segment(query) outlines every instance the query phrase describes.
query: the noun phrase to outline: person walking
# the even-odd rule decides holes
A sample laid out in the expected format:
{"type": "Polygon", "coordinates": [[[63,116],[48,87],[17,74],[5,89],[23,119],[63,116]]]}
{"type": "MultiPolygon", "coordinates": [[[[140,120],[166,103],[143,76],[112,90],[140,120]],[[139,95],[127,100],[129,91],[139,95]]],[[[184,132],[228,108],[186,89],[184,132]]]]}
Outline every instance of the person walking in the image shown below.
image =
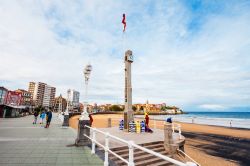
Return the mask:
{"type": "Polygon", "coordinates": [[[45,128],[49,128],[52,117],[52,113],[50,109],[49,110],[46,114],[46,124],[45,128]]]}
{"type": "Polygon", "coordinates": [[[148,113],[145,112],[145,132],[148,132],[153,133],[153,132],[149,127],[149,118],[148,113]]]}
{"type": "Polygon", "coordinates": [[[43,124],[46,114],[44,111],[40,114],[40,124],[43,124]]]}
{"type": "Polygon", "coordinates": [[[36,110],[34,113],[34,119],[33,124],[36,124],[37,122],[37,118],[39,114],[40,113],[36,110]]]}

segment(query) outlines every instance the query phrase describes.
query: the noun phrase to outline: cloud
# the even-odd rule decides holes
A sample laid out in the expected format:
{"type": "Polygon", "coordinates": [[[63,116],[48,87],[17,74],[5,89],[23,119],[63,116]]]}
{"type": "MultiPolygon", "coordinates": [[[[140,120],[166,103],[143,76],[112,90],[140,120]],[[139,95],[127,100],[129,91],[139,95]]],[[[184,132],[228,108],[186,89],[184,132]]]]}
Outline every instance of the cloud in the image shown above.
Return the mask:
{"type": "Polygon", "coordinates": [[[0,2],[0,56],[1,60],[0,73],[0,84],[10,89],[27,88],[29,81],[41,81],[57,87],[57,94],[65,95],[68,88],[75,89],[81,91],[81,100],[84,100],[83,69],[87,63],[93,64],[89,87],[89,101],[100,103],[111,102],[109,103],[123,102],[124,84],[124,67],[123,58],[125,49],[132,49],[135,59],[132,65],[133,102],[138,103],[143,103],[147,100],[157,103],[165,102],[170,105],[177,105],[185,108],[209,104],[216,105],[222,105],[227,108],[238,106],[249,106],[250,96],[250,46],[249,11],[250,6],[247,1],[234,2],[222,1],[218,4],[208,1],[196,6],[188,1],[150,1],[138,3],[131,1],[74,1],[9,1],[5,0],[0,2]],[[128,26],[125,36],[122,35],[122,28],[121,19],[122,13],[126,13],[128,26]]]}
{"type": "Polygon", "coordinates": [[[199,107],[203,109],[216,110],[216,111],[220,110],[224,110],[227,108],[221,105],[209,104],[204,104],[199,106],[199,107]]]}

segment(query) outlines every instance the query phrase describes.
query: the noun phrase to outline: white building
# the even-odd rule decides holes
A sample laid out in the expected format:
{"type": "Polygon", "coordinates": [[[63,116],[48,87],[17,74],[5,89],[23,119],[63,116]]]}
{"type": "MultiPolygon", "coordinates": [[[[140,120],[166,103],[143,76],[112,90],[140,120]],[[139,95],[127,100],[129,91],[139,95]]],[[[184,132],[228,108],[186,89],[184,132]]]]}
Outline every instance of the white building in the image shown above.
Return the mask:
{"type": "Polygon", "coordinates": [[[77,91],[72,89],[69,89],[67,92],[67,101],[69,105],[69,109],[72,110],[74,108],[78,108],[79,106],[79,102],[80,92],[77,91]]]}

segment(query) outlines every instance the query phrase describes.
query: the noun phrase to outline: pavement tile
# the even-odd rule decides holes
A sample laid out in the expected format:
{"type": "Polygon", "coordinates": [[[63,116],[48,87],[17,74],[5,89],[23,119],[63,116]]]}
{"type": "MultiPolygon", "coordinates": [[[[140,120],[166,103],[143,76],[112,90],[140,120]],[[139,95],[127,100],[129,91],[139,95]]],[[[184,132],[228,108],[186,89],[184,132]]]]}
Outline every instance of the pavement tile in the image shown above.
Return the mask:
{"type": "Polygon", "coordinates": [[[83,147],[67,146],[74,144],[76,136],[72,129],[68,128],[61,128],[61,122],[52,121],[50,129],[45,129],[38,124],[33,126],[31,123],[33,119],[33,115],[28,117],[13,119],[4,119],[3,127],[12,127],[7,129],[0,128],[1,137],[11,138],[11,141],[0,141],[0,166],[54,166],[58,165],[63,166],[73,166],[103,165],[103,161],[96,156],[91,154],[91,149],[88,147],[83,147]]]}

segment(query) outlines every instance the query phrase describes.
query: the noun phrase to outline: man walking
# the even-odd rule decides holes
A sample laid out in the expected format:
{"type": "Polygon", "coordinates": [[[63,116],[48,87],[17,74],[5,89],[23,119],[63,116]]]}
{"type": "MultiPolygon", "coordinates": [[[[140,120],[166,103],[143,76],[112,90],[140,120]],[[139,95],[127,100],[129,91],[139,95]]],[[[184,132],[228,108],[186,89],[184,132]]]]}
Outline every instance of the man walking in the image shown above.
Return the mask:
{"type": "Polygon", "coordinates": [[[52,117],[52,113],[50,109],[49,110],[46,114],[47,114],[46,117],[46,124],[45,128],[49,128],[52,117]]]}

